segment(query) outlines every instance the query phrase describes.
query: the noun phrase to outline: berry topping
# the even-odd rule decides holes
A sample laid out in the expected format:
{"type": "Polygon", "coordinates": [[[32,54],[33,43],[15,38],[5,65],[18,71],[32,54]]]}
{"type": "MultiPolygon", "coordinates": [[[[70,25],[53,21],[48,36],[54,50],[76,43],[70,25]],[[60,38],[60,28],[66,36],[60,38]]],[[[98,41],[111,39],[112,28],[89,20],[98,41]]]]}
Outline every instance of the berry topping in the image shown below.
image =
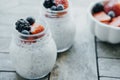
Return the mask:
{"type": "Polygon", "coordinates": [[[40,33],[40,32],[44,31],[44,27],[42,25],[34,24],[31,30],[31,33],[34,34],[40,33]]]}
{"type": "Polygon", "coordinates": [[[120,2],[118,2],[114,4],[112,10],[113,8],[114,13],[115,11],[116,16],[120,16],[120,2]]]}
{"type": "Polygon", "coordinates": [[[95,13],[102,11],[104,11],[104,7],[101,3],[97,3],[93,8],[92,12],[95,13]]]}
{"type": "Polygon", "coordinates": [[[57,9],[57,7],[56,6],[53,6],[52,5],[51,10],[56,11],[57,9]]]}
{"type": "Polygon", "coordinates": [[[30,23],[28,24],[33,25],[35,23],[35,19],[31,17],[27,17],[27,19],[26,20],[30,23]]]}
{"type": "Polygon", "coordinates": [[[93,15],[98,21],[103,22],[107,22],[111,20],[111,17],[107,15],[104,11],[96,13],[93,15]]]}
{"type": "Polygon", "coordinates": [[[52,0],[45,0],[45,2],[43,4],[45,8],[51,8],[54,4],[52,0]]]}
{"type": "Polygon", "coordinates": [[[59,10],[57,11],[64,10],[64,6],[61,4],[60,3],[57,7],[57,10],[59,10]]]}
{"type": "Polygon", "coordinates": [[[112,10],[113,10],[113,6],[117,3],[118,3],[118,0],[106,0],[104,4],[104,11],[107,13],[112,10]]]}
{"type": "Polygon", "coordinates": [[[16,30],[18,30],[20,32],[24,30],[30,31],[31,27],[30,29],[30,24],[25,20],[23,19],[18,20],[15,24],[16,26],[16,30]]]}
{"type": "Polygon", "coordinates": [[[25,30],[24,30],[20,33],[28,35],[31,33],[29,31],[25,30]]]}
{"type": "Polygon", "coordinates": [[[68,0],[55,0],[55,4],[58,6],[60,4],[62,4],[64,7],[64,9],[68,8],[69,5],[68,0]]]}
{"type": "Polygon", "coordinates": [[[110,11],[109,13],[108,11],[108,15],[112,18],[116,17],[115,16],[115,12],[114,11],[110,11]]]}

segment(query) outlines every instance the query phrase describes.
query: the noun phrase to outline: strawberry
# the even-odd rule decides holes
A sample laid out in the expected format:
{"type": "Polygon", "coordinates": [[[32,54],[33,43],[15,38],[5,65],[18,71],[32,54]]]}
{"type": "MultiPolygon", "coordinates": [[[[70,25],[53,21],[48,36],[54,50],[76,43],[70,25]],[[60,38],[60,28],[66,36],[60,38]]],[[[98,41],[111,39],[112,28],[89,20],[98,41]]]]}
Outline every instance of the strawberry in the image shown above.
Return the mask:
{"type": "Polygon", "coordinates": [[[103,23],[109,25],[110,22],[106,21],[107,22],[101,22],[103,23]]]}
{"type": "Polygon", "coordinates": [[[116,3],[113,7],[113,11],[115,12],[116,16],[120,16],[120,2],[116,3]]]}
{"type": "Polygon", "coordinates": [[[55,0],[55,4],[57,5],[62,4],[64,7],[64,9],[68,8],[69,5],[68,0],[55,0]]]}
{"type": "Polygon", "coordinates": [[[117,17],[112,19],[112,21],[109,25],[120,27],[120,16],[117,17]]]}
{"type": "Polygon", "coordinates": [[[104,11],[103,11],[93,14],[94,17],[101,22],[109,22],[111,19],[111,17],[107,15],[104,11]]]}
{"type": "Polygon", "coordinates": [[[34,24],[31,30],[31,33],[34,34],[40,33],[40,32],[44,31],[44,27],[42,25],[34,24]]]}
{"type": "Polygon", "coordinates": [[[117,3],[118,3],[118,0],[110,0],[108,1],[106,0],[104,4],[104,11],[107,13],[112,10],[113,10],[113,6],[117,3]]]}

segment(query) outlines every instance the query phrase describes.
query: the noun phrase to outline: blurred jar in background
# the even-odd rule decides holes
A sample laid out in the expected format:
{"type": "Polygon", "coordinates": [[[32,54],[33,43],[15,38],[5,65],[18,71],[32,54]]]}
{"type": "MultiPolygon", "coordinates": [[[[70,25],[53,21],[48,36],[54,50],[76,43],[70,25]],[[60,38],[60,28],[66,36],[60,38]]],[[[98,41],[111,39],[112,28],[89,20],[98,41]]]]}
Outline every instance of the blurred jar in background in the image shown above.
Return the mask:
{"type": "Polygon", "coordinates": [[[49,23],[48,27],[49,27],[52,33],[53,39],[55,40],[57,47],[57,51],[58,53],[63,52],[69,49],[73,44],[76,30],[76,27],[73,20],[72,21],[72,17],[70,9],[71,9],[68,0],[44,0],[43,5],[42,3],[43,7],[43,8],[41,12],[42,12],[42,16],[40,17],[42,17],[49,23]]]}

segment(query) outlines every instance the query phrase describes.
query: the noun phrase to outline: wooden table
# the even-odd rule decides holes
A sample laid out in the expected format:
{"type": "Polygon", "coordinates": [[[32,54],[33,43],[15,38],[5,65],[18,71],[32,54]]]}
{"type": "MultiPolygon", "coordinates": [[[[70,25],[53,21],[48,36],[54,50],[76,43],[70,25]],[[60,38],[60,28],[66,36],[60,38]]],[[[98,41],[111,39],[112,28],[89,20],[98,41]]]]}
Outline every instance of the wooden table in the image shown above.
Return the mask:
{"type": "MultiPolygon", "coordinates": [[[[72,48],[66,52],[63,53],[58,55],[58,58],[53,70],[52,71],[49,75],[42,79],[43,80],[120,80],[120,46],[119,44],[115,45],[110,44],[101,42],[96,39],[90,32],[89,27],[89,25],[87,25],[87,8],[90,2],[94,1],[96,0],[72,0],[73,6],[73,17],[77,27],[77,31],[74,44],[72,48]]],[[[12,0],[15,2],[11,2],[8,0],[10,2],[6,2],[9,4],[13,3],[14,5],[7,8],[4,8],[0,9],[0,80],[26,80],[16,75],[14,67],[9,57],[9,46],[10,44],[12,31],[15,26],[14,25],[15,21],[20,18],[29,16],[33,16],[37,18],[39,18],[38,16],[40,12],[39,8],[40,8],[39,4],[40,5],[39,1],[41,0],[36,0],[36,2],[31,0],[20,0],[17,2],[14,1],[16,0],[12,0]]],[[[1,3],[5,0],[1,0],[0,3],[1,3]]]]}

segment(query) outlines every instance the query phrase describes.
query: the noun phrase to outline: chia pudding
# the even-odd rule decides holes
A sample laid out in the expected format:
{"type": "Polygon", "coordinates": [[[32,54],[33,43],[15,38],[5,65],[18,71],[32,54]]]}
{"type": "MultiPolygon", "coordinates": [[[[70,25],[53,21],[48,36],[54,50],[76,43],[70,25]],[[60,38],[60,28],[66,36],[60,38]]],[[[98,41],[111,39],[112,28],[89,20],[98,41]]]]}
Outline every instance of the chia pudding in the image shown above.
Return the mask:
{"type": "MultiPolygon", "coordinates": [[[[26,21],[22,20],[19,20],[16,27],[19,27],[24,25],[24,28],[23,30],[26,30],[28,31],[24,31],[20,30],[22,29],[16,28],[18,30],[16,30],[14,35],[13,36],[11,45],[10,50],[10,55],[14,65],[17,73],[22,77],[28,79],[38,79],[43,77],[47,75],[52,69],[56,61],[57,51],[55,43],[51,36],[50,32],[45,26],[43,30],[41,26],[40,28],[40,24],[38,29],[38,25],[35,29],[31,30],[28,30],[25,28],[25,25],[27,28],[27,24],[28,23],[23,23],[26,21]]],[[[29,24],[34,28],[36,23],[32,24],[29,24]]],[[[31,19],[31,23],[33,22],[31,19]]]]}
{"type": "Polygon", "coordinates": [[[42,15],[45,20],[49,23],[49,27],[52,33],[53,38],[55,41],[57,48],[57,52],[60,53],[58,52],[63,52],[69,49],[73,44],[76,30],[74,22],[72,19],[72,17],[70,11],[69,4],[68,0],[46,0],[45,2],[44,0],[43,7],[44,5],[43,9],[43,13],[42,14],[44,15],[42,15]],[[52,6],[48,6],[47,4],[51,5],[52,6]]]}

